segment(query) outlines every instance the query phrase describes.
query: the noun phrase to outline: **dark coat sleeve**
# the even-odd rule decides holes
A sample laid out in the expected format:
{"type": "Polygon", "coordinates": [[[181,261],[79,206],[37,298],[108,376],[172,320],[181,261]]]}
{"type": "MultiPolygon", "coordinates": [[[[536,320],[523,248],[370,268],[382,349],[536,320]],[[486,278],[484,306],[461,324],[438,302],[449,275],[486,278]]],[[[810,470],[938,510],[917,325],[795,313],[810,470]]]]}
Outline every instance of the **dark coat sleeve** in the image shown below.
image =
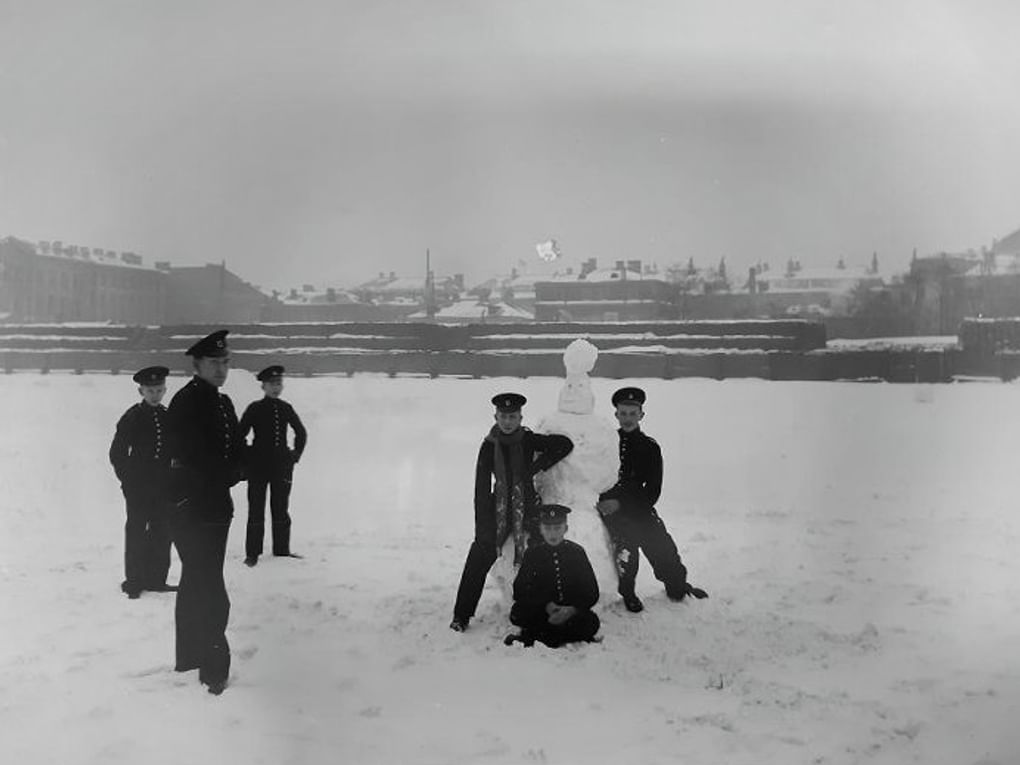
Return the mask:
{"type": "Polygon", "coordinates": [[[307,444],[307,431],[300,418],[292,406],[289,409],[289,425],[293,428],[295,436],[294,445],[294,461],[296,462],[300,459],[307,444]]]}
{"type": "Polygon", "coordinates": [[[573,443],[569,437],[559,434],[540,434],[531,432],[530,436],[536,456],[531,466],[532,474],[548,469],[570,454],[573,448],[573,443]]]}
{"type": "Polygon", "coordinates": [[[661,494],[663,475],[663,463],[660,446],[653,439],[647,438],[642,441],[640,449],[630,454],[629,474],[599,496],[600,500],[615,499],[621,503],[621,507],[626,510],[647,511],[653,509],[661,494]]]}
{"type": "Polygon", "coordinates": [[[118,479],[124,484],[130,481],[129,463],[132,444],[135,436],[134,432],[135,428],[134,406],[123,414],[117,423],[114,437],[109,450],[109,458],[118,479]]]}
{"type": "Polygon", "coordinates": [[[574,569],[573,574],[574,580],[570,605],[583,609],[590,609],[597,603],[599,596],[598,583],[589,559],[583,547],[577,544],[573,564],[574,569]]]}
{"type": "Polygon", "coordinates": [[[202,434],[196,416],[195,399],[185,387],[172,399],[167,411],[168,433],[168,449],[170,457],[170,499],[176,503],[197,496],[202,488],[202,478],[197,468],[201,458],[196,447],[201,443],[202,434]]]}
{"type": "Polygon", "coordinates": [[[484,439],[477,455],[474,496],[474,507],[476,515],[492,511],[493,507],[492,480],[494,464],[494,445],[484,439]]]}
{"type": "Polygon", "coordinates": [[[527,607],[544,607],[546,603],[542,589],[539,585],[540,575],[538,564],[538,554],[535,548],[529,548],[525,552],[519,569],[513,584],[513,598],[515,602],[527,607]]]}
{"type": "Polygon", "coordinates": [[[245,479],[245,451],[244,440],[241,436],[238,418],[232,401],[228,396],[224,396],[226,408],[229,414],[228,423],[232,430],[230,442],[230,454],[222,477],[229,487],[245,479]]]}
{"type": "Polygon", "coordinates": [[[646,442],[646,450],[643,456],[644,460],[642,474],[643,481],[640,491],[645,502],[650,506],[655,506],[661,494],[663,475],[663,463],[660,446],[653,440],[649,438],[646,442]]]}
{"type": "Polygon", "coordinates": [[[239,424],[240,440],[245,442],[249,433],[253,429],[254,422],[255,402],[247,406],[240,420],[239,424]]]}

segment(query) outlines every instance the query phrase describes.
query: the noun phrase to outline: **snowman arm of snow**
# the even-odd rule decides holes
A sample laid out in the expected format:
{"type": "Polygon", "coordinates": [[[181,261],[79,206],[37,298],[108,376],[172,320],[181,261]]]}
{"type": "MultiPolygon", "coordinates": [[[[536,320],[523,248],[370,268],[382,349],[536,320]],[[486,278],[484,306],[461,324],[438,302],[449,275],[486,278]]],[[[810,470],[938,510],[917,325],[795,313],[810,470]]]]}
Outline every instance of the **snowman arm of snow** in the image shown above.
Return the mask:
{"type": "Polygon", "coordinates": [[[540,453],[531,466],[532,474],[547,470],[571,453],[574,444],[568,436],[557,434],[543,434],[533,433],[532,437],[534,441],[535,451],[540,453]]]}

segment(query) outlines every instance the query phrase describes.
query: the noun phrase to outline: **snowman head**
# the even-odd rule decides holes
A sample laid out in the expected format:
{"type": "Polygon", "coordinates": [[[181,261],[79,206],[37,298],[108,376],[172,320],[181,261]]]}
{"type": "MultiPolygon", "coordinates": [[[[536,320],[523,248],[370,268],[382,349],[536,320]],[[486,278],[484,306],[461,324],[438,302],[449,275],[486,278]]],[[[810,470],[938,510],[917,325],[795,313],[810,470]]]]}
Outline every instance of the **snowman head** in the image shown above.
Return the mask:
{"type": "Polygon", "coordinates": [[[564,362],[567,373],[564,385],[558,398],[558,409],[562,412],[576,414],[591,414],[594,410],[594,399],[588,374],[593,367],[598,355],[597,348],[587,340],[577,339],[568,346],[564,354],[564,362]]]}
{"type": "Polygon", "coordinates": [[[564,353],[564,363],[568,377],[572,375],[581,374],[587,375],[593,368],[598,355],[598,349],[587,340],[579,338],[570,343],[564,353]]]}

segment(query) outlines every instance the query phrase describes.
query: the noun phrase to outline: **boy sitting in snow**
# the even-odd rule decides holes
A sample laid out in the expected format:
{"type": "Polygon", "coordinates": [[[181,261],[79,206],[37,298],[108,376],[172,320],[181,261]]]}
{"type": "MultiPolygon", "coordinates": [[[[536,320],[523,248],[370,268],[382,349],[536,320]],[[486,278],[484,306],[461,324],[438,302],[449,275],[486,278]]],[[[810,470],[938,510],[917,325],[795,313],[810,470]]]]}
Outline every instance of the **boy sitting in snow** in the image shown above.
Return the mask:
{"type": "Polygon", "coordinates": [[[529,647],[537,640],[553,648],[572,642],[594,642],[600,623],[598,616],[591,611],[599,596],[597,580],[584,548],[564,538],[567,527],[566,516],[571,509],[562,505],[548,504],[539,507],[540,532],[544,542],[526,550],[513,587],[514,602],[510,615],[510,622],[521,628],[520,633],[508,635],[505,642],[508,646],[518,641],[529,647]]]}

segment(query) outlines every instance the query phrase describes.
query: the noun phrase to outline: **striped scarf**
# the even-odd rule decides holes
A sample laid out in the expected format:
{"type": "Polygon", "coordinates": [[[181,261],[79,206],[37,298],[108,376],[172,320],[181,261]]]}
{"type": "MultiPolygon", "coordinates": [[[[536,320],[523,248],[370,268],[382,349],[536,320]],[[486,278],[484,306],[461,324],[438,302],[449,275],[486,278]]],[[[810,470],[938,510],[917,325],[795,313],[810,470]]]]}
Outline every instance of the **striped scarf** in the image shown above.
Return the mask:
{"type": "Polygon", "coordinates": [[[495,424],[485,439],[493,444],[494,459],[496,530],[497,547],[501,549],[509,534],[513,533],[514,545],[514,566],[518,566],[526,548],[527,536],[524,526],[525,504],[525,482],[528,478],[524,462],[523,437],[525,432],[522,427],[511,434],[504,434],[495,424]],[[504,452],[509,455],[509,475],[507,469],[507,462],[504,458],[504,452]]]}

